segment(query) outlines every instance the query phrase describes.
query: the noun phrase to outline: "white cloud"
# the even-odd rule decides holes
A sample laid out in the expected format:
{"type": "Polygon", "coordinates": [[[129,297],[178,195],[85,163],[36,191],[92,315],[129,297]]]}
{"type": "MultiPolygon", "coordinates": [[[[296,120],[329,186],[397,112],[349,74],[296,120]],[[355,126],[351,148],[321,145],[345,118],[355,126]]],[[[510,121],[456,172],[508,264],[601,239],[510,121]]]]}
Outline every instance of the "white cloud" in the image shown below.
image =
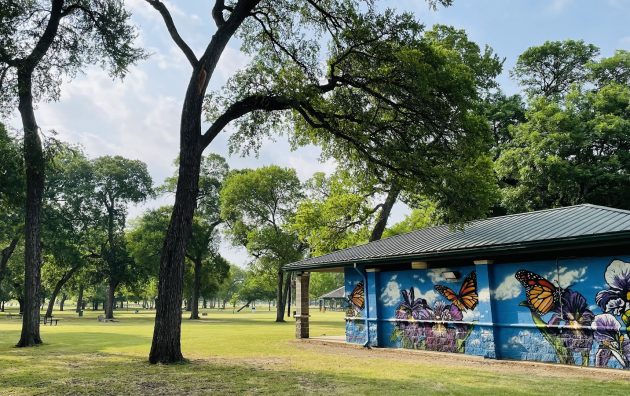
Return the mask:
{"type": "Polygon", "coordinates": [[[217,64],[215,71],[221,79],[226,80],[234,75],[236,71],[243,69],[250,61],[251,57],[237,49],[230,46],[227,46],[224,50],[217,64]]]}
{"type": "Polygon", "coordinates": [[[478,300],[481,302],[489,302],[490,300],[490,294],[489,289],[490,288],[486,287],[481,289],[478,291],[478,300]]]}
{"type": "Polygon", "coordinates": [[[325,162],[321,162],[317,156],[308,154],[315,154],[319,149],[312,151],[308,150],[300,150],[300,153],[293,153],[289,155],[287,160],[288,166],[295,169],[299,178],[304,181],[312,177],[315,172],[323,172],[329,175],[335,171],[337,164],[335,160],[331,158],[326,160],[325,162]]]}
{"type": "Polygon", "coordinates": [[[467,322],[478,321],[480,320],[481,316],[480,312],[476,310],[467,310],[462,312],[463,318],[462,320],[467,322]]]}
{"type": "Polygon", "coordinates": [[[494,295],[497,300],[506,300],[515,298],[519,296],[522,290],[520,282],[512,275],[508,275],[504,280],[494,291],[494,295]]]}
{"type": "Polygon", "coordinates": [[[432,289],[429,290],[425,293],[421,293],[419,289],[414,287],[414,290],[415,298],[421,298],[426,300],[428,305],[432,306],[437,299],[439,295],[439,294],[432,289]]]}
{"type": "MultiPolygon", "coordinates": [[[[558,285],[562,288],[568,288],[572,286],[576,283],[582,282],[585,280],[584,276],[586,273],[587,267],[583,267],[571,270],[566,267],[559,267],[558,272],[557,281],[558,285]]],[[[548,280],[556,279],[553,274],[548,280]]]]}
{"type": "Polygon", "coordinates": [[[439,282],[444,281],[444,278],[442,274],[444,272],[450,271],[450,269],[448,268],[433,268],[435,269],[430,269],[427,271],[427,275],[433,284],[437,284],[439,282]]]}
{"type": "Polygon", "coordinates": [[[381,295],[381,299],[385,306],[393,306],[400,302],[401,296],[400,286],[396,280],[396,276],[394,276],[386,285],[383,289],[381,295]]]}
{"type": "Polygon", "coordinates": [[[547,10],[552,12],[555,13],[559,13],[563,11],[568,8],[568,6],[574,1],[572,0],[551,0],[547,6],[547,10]]]}

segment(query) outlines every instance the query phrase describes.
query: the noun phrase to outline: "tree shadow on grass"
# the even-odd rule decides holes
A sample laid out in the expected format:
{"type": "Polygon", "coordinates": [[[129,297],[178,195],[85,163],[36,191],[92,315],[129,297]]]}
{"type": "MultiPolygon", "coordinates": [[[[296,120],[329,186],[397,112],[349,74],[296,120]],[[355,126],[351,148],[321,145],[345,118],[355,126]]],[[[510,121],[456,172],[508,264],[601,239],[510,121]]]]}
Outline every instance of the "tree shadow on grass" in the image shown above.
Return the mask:
{"type": "Polygon", "coordinates": [[[584,380],[573,378],[563,381],[544,382],[535,378],[521,377],[515,378],[488,373],[481,375],[477,371],[468,369],[463,372],[452,372],[436,377],[429,376],[418,373],[406,379],[371,378],[341,371],[335,373],[329,370],[311,371],[290,370],[285,363],[267,362],[253,359],[249,362],[235,364],[228,361],[220,362],[197,360],[188,364],[164,366],[148,364],[145,359],[124,357],[113,354],[78,354],[59,358],[55,363],[45,360],[16,365],[9,369],[0,362],[3,374],[0,378],[1,389],[9,393],[84,394],[107,395],[128,394],[290,394],[373,394],[459,394],[464,395],[487,394],[554,394],[563,395],[588,394],[627,395],[627,383],[584,380]]]}

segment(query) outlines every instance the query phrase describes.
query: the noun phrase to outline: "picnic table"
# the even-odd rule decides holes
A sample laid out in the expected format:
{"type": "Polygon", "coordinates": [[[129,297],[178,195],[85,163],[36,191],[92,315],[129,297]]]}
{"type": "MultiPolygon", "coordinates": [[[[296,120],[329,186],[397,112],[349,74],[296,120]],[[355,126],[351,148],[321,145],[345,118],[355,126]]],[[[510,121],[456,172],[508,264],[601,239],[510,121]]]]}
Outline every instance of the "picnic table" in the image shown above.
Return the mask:
{"type": "Polygon", "coordinates": [[[40,323],[42,322],[42,318],[43,318],[43,324],[45,325],[49,324],[48,325],[52,326],[54,322],[55,327],[56,326],[57,326],[60,319],[58,318],[52,317],[48,317],[44,316],[42,317],[40,317],[40,323]]]}

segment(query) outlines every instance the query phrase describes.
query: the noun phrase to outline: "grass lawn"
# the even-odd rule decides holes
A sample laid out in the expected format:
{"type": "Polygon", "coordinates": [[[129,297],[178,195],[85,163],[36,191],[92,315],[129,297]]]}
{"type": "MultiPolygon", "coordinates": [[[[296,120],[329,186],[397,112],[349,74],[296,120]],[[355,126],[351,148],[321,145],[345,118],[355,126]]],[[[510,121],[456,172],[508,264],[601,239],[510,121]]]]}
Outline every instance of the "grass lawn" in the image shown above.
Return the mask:
{"type": "MultiPolygon", "coordinates": [[[[567,368],[547,365],[512,363],[467,359],[452,355],[363,349],[294,341],[294,325],[290,322],[279,324],[273,322],[274,314],[265,311],[252,313],[211,312],[200,321],[183,320],[183,351],[191,363],[171,366],[151,366],[146,361],[150,346],[153,322],[152,314],[147,312],[136,314],[122,312],[117,314],[120,321],[116,323],[100,323],[95,319],[99,313],[86,312],[86,317],[78,318],[71,312],[56,315],[63,318],[58,327],[41,326],[45,345],[36,348],[18,349],[13,347],[19,337],[20,321],[0,316],[0,394],[18,395],[25,394],[243,394],[272,393],[307,394],[459,394],[463,395],[488,394],[620,395],[630,395],[630,374],[610,370],[567,368]]],[[[334,312],[313,312],[311,335],[343,335],[343,314],[334,312]]]]}

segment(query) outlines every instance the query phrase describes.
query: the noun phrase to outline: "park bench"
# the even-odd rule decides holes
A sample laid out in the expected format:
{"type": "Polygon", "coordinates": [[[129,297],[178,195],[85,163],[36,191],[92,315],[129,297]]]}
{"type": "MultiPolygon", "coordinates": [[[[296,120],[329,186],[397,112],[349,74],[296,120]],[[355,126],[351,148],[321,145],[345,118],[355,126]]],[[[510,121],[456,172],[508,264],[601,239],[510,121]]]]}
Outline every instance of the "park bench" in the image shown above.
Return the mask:
{"type": "Polygon", "coordinates": [[[106,319],[103,315],[99,315],[97,318],[98,321],[101,322],[118,322],[114,319],[106,319]]]}
{"type": "Polygon", "coordinates": [[[16,315],[16,314],[11,313],[7,313],[6,318],[9,319],[14,319],[12,318],[17,317],[22,318],[22,314],[21,313],[16,315]]]}
{"type": "Polygon", "coordinates": [[[44,322],[42,323],[45,325],[49,324],[48,325],[52,326],[54,322],[55,327],[56,326],[57,326],[60,319],[58,318],[50,317],[42,316],[44,317],[40,317],[40,323],[44,322]]]}

